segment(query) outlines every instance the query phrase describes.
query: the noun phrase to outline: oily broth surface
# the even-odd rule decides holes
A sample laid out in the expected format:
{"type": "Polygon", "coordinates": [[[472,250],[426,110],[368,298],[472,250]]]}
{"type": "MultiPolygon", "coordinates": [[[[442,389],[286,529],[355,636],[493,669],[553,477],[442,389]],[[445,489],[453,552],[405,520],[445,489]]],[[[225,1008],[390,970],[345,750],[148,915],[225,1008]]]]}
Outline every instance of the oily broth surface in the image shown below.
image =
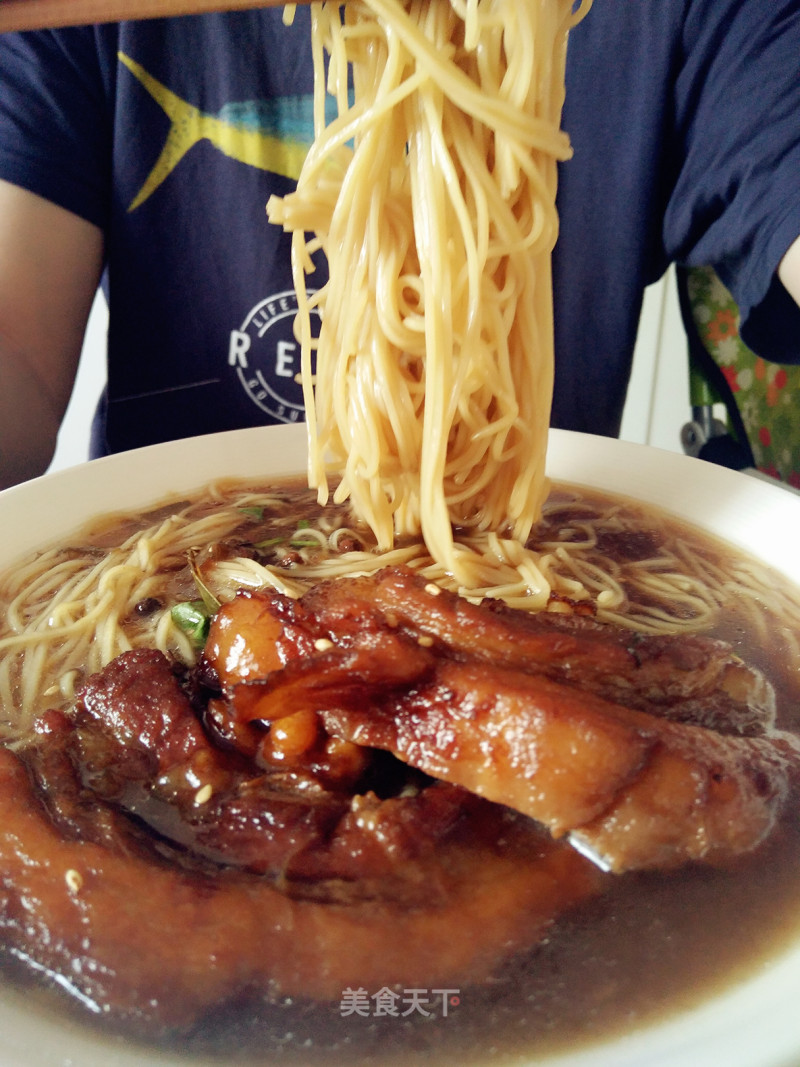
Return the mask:
{"type": "MultiPolygon", "coordinates": [[[[429,1017],[414,1011],[405,1016],[344,1015],[341,1004],[266,1003],[258,998],[226,1009],[169,1048],[176,1057],[206,1062],[314,1064],[511,1063],[586,1044],[691,1006],[748,974],[800,934],[800,829],[787,818],[758,851],[726,868],[688,867],[680,870],[609,877],[606,892],[559,921],[544,940],[484,988],[461,988],[444,1018],[439,997],[429,1017]]],[[[799,729],[800,686],[792,617],[760,629],[732,596],[707,631],[731,641],[744,658],[763,668],[777,687],[780,727],[799,729]]],[[[660,543],[679,540],[713,572],[735,570],[736,554],[703,535],[633,502],[615,501],[615,519],[600,543],[624,572],[626,559],[647,559],[660,543]]],[[[306,489],[287,484],[279,489],[286,502],[285,515],[265,519],[248,513],[228,541],[275,541],[276,560],[292,561],[291,531],[317,520],[318,506],[306,489]]],[[[607,509],[609,498],[560,486],[554,489],[555,519],[546,520],[536,537],[549,545],[578,515],[583,523],[588,512],[607,509]]],[[[104,519],[85,533],[85,542],[101,549],[152,521],[153,513],[140,517],[104,519]]],[[[63,1012],[65,1027],[83,1029],[87,1017],[61,996],[55,1004],[8,960],[9,979],[29,988],[35,1003],[45,996],[46,1010],[63,1012]]],[[[165,576],[164,602],[193,596],[189,572],[181,569],[165,576]]],[[[220,507],[220,502],[199,503],[199,509],[220,507]]]]}

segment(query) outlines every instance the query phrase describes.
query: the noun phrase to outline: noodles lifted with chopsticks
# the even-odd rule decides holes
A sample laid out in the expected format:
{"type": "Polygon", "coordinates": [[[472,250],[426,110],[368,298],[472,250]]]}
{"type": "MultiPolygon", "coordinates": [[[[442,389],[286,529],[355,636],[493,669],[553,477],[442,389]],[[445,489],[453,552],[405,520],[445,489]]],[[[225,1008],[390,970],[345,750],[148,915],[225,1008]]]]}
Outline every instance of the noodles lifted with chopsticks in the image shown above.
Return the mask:
{"type": "Polygon", "coordinates": [[[557,235],[556,164],[570,156],[569,139],[560,129],[568,30],[590,7],[586,0],[574,12],[572,0],[356,0],[345,5],[324,3],[312,5],[316,136],[294,193],[268,203],[269,218],[293,233],[293,267],[299,302],[298,328],[310,446],[309,482],[327,500],[329,475],[337,477],[334,500],[348,499],[385,549],[399,536],[421,536],[432,557],[467,590],[508,584],[508,556],[501,562],[483,536],[494,533],[521,546],[537,520],[548,489],[544,469],[553,379],[553,338],[550,257],[557,235]],[[327,254],[330,281],[312,293],[314,251],[327,254]],[[325,126],[325,89],[335,97],[339,115],[325,126]],[[322,314],[319,338],[312,337],[310,312],[322,314]],[[453,529],[469,532],[470,544],[455,539],[453,529]]]}

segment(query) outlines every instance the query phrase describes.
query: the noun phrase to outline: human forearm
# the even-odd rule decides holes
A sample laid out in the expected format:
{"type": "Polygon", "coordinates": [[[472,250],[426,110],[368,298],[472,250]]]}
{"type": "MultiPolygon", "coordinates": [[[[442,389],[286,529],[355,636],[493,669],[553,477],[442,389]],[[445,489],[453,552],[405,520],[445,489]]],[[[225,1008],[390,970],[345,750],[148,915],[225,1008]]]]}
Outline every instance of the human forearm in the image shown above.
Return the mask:
{"type": "Polygon", "coordinates": [[[78,363],[85,326],[102,267],[103,235],[95,226],[55,205],[13,185],[0,181],[0,484],[1,488],[43,472],[52,456],[59,425],[67,405],[78,363]]]}
{"type": "Polygon", "coordinates": [[[63,411],[63,407],[47,383],[37,376],[24,356],[0,336],[0,488],[4,488],[44,473],[51,460],[63,411]]]}

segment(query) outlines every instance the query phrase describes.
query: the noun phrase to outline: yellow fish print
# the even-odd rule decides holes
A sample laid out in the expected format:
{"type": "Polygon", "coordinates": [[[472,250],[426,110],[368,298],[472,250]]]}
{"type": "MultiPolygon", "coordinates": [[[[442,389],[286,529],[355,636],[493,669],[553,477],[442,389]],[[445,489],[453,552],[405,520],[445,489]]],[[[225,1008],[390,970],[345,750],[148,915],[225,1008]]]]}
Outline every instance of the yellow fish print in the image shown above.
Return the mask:
{"type": "Polygon", "coordinates": [[[164,146],[155,164],[127,210],[133,211],[144,203],[172,172],[190,149],[205,139],[225,155],[243,164],[296,179],[313,138],[313,106],[311,96],[291,96],[269,101],[250,101],[225,105],[218,115],[207,114],[181,98],[151,75],[137,62],[120,51],[118,58],[161,107],[172,123],[164,146]]]}

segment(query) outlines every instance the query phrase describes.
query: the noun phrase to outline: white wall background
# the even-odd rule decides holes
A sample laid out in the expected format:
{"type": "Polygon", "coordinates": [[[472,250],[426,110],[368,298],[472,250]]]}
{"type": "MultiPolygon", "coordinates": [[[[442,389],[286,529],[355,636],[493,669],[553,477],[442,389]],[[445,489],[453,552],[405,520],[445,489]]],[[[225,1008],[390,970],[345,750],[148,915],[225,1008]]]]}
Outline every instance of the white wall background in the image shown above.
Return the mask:
{"type": "MultiPolygon", "coordinates": [[[[625,440],[648,444],[673,451],[680,451],[680,428],[690,417],[686,347],[673,275],[671,270],[661,282],[646,291],[634,361],[634,368],[620,435],[625,440]]],[[[108,315],[105,299],[99,294],[92,309],[77,379],[68,410],[59,435],[58,446],[50,469],[55,470],[82,462],[88,455],[91,420],[105,379],[105,343],[108,315]]]]}
{"type": "Polygon", "coordinates": [[[691,417],[689,387],[687,343],[680,312],[674,269],[670,268],[662,280],[646,290],[634,358],[634,365],[620,435],[622,439],[646,444],[681,453],[680,430],[691,417]]]}

